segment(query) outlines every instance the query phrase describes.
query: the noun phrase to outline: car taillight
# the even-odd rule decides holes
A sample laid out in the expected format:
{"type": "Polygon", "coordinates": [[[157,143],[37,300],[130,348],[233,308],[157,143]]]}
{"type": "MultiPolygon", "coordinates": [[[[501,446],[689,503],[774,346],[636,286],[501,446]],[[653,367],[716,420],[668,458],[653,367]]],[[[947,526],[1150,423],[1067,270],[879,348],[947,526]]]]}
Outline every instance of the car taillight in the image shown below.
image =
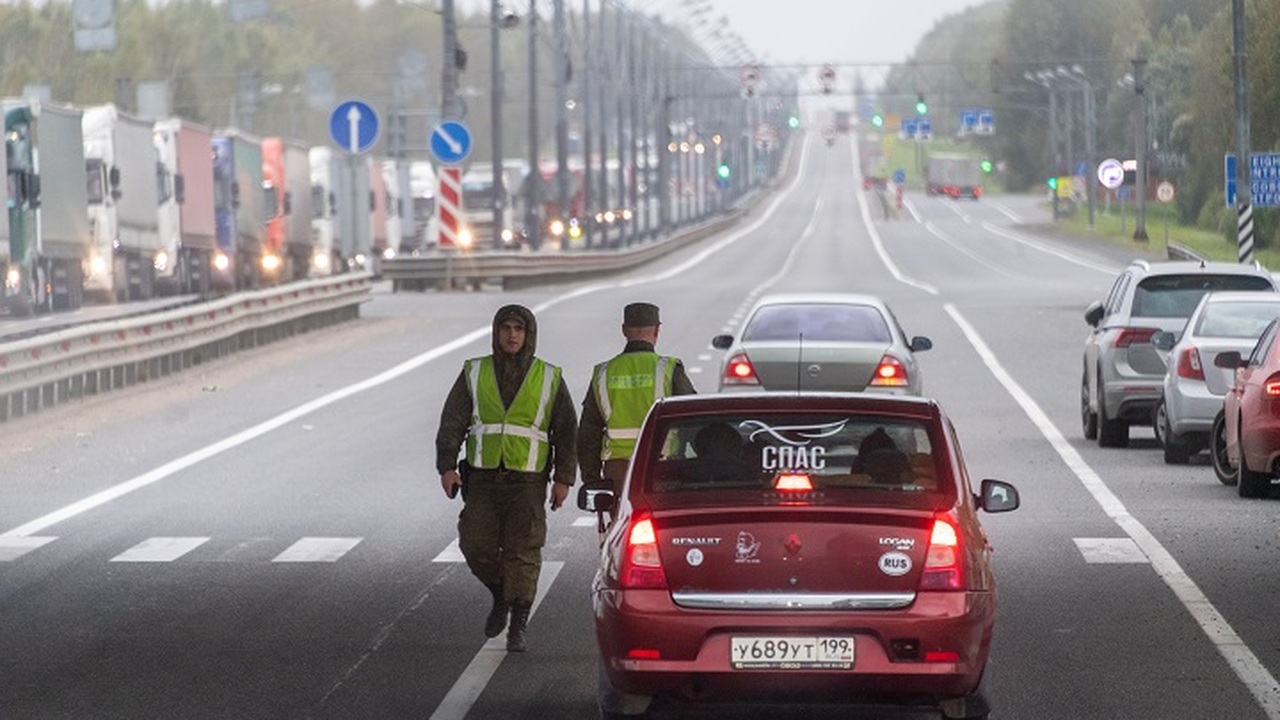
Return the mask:
{"type": "Polygon", "coordinates": [[[908,374],[906,369],[898,359],[886,353],[882,358],[874,372],[869,386],[887,386],[891,387],[904,386],[909,384],[908,374]]]}
{"type": "Polygon", "coordinates": [[[1197,349],[1193,347],[1188,347],[1181,352],[1178,358],[1177,365],[1177,375],[1183,378],[1204,381],[1205,377],[1203,370],[1203,366],[1197,349]]]}
{"type": "Polygon", "coordinates": [[[1272,398],[1280,398],[1280,374],[1276,374],[1267,378],[1263,386],[1264,391],[1267,397],[1272,398]]]}
{"type": "Polygon", "coordinates": [[[660,560],[655,529],[651,519],[643,518],[636,521],[628,531],[624,553],[621,580],[623,588],[636,589],[664,589],[668,586],[660,560]]]}
{"type": "Polygon", "coordinates": [[[952,522],[945,516],[935,518],[920,584],[921,590],[962,590],[963,586],[959,534],[952,522]]]}
{"type": "Polygon", "coordinates": [[[749,359],[745,353],[737,353],[726,364],[722,384],[727,385],[760,385],[759,380],[749,359]]]}
{"type": "Polygon", "coordinates": [[[1126,348],[1134,344],[1150,343],[1151,339],[1158,329],[1154,328],[1130,327],[1121,329],[1114,340],[1114,348],[1126,348]]]}

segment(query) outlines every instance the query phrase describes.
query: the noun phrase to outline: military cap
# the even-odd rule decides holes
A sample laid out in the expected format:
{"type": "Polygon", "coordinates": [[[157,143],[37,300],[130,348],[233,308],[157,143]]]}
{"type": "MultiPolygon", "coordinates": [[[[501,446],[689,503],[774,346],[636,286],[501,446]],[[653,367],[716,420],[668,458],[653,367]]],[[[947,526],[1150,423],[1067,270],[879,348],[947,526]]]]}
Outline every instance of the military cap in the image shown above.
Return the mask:
{"type": "Polygon", "coordinates": [[[656,305],[642,302],[638,302],[625,305],[623,316],[623,326],[635,327],[656,326],[660,324],[659,309],[656,305]]]}

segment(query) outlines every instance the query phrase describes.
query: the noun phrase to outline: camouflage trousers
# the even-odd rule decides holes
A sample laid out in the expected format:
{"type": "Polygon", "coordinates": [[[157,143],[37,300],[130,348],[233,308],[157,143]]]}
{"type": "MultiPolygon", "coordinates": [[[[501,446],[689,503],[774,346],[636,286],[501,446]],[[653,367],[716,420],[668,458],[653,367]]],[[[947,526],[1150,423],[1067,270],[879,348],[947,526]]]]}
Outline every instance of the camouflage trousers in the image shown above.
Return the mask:
{"type": "Polygon", "coordinates": [[[486,585],[502,585],[505,601],[530,603],[534,600],[542,562],[541,551],[546,539],[547,482],[543,477],[532,481],[528,475],[477,470],[471,473],[466,482],[464,506],[458,521],[459,545],[471,572],[486,585]]]}

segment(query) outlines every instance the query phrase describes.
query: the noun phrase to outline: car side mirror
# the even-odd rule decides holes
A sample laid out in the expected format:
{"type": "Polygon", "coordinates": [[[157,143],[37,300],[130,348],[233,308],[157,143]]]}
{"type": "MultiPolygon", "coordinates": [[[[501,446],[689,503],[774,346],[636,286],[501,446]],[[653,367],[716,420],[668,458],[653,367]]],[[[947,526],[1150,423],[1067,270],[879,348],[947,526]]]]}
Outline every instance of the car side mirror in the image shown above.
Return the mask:
{"type": "Polygon", "coordinates": [[[1094,301],[1085,309],[1084,318],[1087,324],[1096,328],[1104,315],[1104,308],[1101,301],[1094,301]]]}
{"type": "Polygon", "coordinates": [[[930,338],[923,336],[914,336],[910,342],[910,349],[914,352],[920,352],[932,349],[933,345],[930,338]]]}
{"type": "Polygon", "coordinates": [[[1020,497],[1015,487],[1011,484],[1003,481],[991,479],[983,479],[981,485],[981,491],[977,499],[980,507],[987,512],[993,513],[1006,512],[1017,509],[1020,505],[1020,497]]]}
{"type": "Polygon", "coordinates": [[[732,335],[716,335],[711,342],[713,348],[721,350],[727,350],[732,344],[734,339],[732,335]]]}
{"type": "Polygon", "coordinates": [[[1240,352],[1236,351],[1225,351],[1216,355],[1214,359],[1214,365],[1217,367],[1232,370],[1239,368],[1242,364],[1242,357],[1240,352]]]}
{"type": "Polygon", "coordinates": [[[1178,340],[1174,333],[1167,331],[1158,331],[1151,337],[1151,343],[1158,349],[1165,351],[1171,350],[1178,340]]]}
{"type": "Polygon", "coordinates": [[[579,487],[577,494],[577,504],[579,509],[589,512],[607,512],[613,509],[617,503],[613,491],[613,484],[611,480],[604,480],[585,483],[579,487]]]}

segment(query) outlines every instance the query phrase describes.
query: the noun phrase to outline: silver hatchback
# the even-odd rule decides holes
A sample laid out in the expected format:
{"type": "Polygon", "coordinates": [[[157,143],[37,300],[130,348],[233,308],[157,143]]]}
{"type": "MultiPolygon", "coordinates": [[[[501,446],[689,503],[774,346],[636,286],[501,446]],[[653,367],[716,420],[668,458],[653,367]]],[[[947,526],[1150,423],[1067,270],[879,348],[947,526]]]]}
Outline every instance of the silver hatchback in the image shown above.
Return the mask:
{"type": "Polygon", "coordinates": [[[887,305],[878,297],[861,294],[820,293],[770,294],[759,299],[750,311],[740,336],[720,335],[711,340],[714,348],[727,351],[722,362],[718,389],[722,392],[739,390],[830,391],[875,392],[920,396],[924,383],[914,354],[932,348],[932,340],[923,336],[907,337],[887,305]]]}
{"type": "Polygon", "coordinates": [[[1223,399],[1234,379],[1234,371],[1215,366],[1215,359],[1221,352],[1234,351],[1247,355],[1266,326],[1280,314],[1280,293],[1262,292],[1214,292],[1204,296],[1189,319],[1183,333],[1161,332],[1153,336],[1152,343],[1159,349],[1169,351],[1169,361],[1163,384],[1163,397],[1155,412],[1155,432],[1163,447],[1165,463],[1180,464],[1188,462],[1190,455],[1207,448],[1214,419],[1223,408],[1223,399]]]}
{"type": "Polygon", "coordinates": [[[1220,291],[1277,291],[1275,281],[1267,270],[1259,266],[1224,262],[1183,261],[1153,262],[1138,259],[1119,274],[1106,300],[1094,302],[1085,311],[1085,321],[1093,328],[1085,340],[1080,398],[1083,435],[1105,447],[1127,447],[1130,424],[1150,425],[1163,393],[1167,354],[1152,344],[1153,335],[1162,331],[1179,333],[1205,293],[1220,291]]]}

